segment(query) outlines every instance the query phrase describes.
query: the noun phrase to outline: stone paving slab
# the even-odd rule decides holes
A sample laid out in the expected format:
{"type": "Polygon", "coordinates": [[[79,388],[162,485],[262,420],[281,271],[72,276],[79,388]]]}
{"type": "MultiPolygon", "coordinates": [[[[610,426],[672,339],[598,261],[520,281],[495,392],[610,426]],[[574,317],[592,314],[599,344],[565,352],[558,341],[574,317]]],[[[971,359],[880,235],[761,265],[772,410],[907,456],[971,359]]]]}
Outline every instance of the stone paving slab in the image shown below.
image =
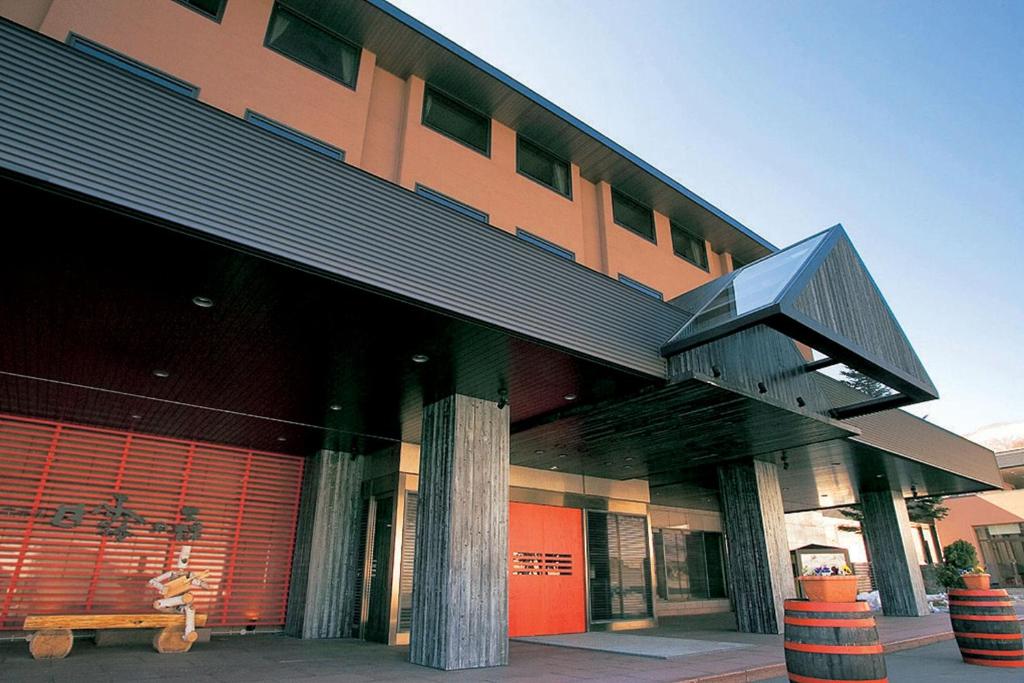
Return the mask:
{"type": "Polygon", "coordinates": [[[664,659],[668,659],[725,650],[750,647],[742,643],[655,636],[651,635],[635,635],[619,632],[591,632],[587,633],[519,638],[514,640],[555,646],[591,650],[664,659]]]}

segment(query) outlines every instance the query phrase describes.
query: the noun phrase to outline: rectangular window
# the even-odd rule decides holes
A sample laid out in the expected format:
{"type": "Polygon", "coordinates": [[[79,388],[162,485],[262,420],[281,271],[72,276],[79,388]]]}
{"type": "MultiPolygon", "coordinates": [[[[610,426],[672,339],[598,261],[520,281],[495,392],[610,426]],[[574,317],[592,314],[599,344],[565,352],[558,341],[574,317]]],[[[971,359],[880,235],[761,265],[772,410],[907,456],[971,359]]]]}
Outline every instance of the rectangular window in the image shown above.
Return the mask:
{"type": "Polygon", "coordinates": [[[254,112],[246,111],[245,119],[260,128],[323,155],[340,161],[344,161],[344,151],[293,129],[254,112]]]}
{"type": "Polygon", "coordinates": [[[658,300],[664,300],[663,294],[659,291],[641,283],[620,273],[618,277],[619,281],[626,285],[658,300]]]}
{"type": "Polygon", "coordinates": [[[517,227],[516,236],[538,247],[556,255],[571,261],[575,261],[575,254],[571,251],[522,229],[517,227]]]}
{"type": "Polygon", "coordinates": [[[726,594],[721,534],[712,532],[687,532],[675,529],[655,529],[654,538],[657,587],[658,596],[663,600],[676,601],[723,598],[726,594]]]}
{"type": "Polygon", "coordinates": [[[489,157],[490,129],[490,118],[428,86],[425,92],[422,119],[424,125],[480,152],[489,157]]]}
{"type": "Polygon", "coordinates": [[[646,518],[641,516],[619,514],[588,510],[586,514],[591,622],[640,619],[652,617],[652,592],[650,582],[650,559],[646,518]]]}
{"type": "Polygon", "coordinates": [[[223,16],[227,0],[175,0],[179,3],[215,21],[219,22],[223,16]]]}
{"type": "Polygon", "coordinates": [[[302,16],[278,2],[274,5],[265,40],[265,46],[351,88],[355,88],[360,58],[361,49],[336,33],[302,16]]]}
{"type": "Polygon", "coordinates": [[[147,66],[135,60],[120,54],[76,35],[70,35],[69,46],[76,50],[179,94],[194,98],[198,96],[198,88],[186,82],[147,66]]]}
{"type": "Polygon", "coordinates": [[[674,222],[670,224],[673,250],[676,255],[703,269],[708,270],[707,253],[704,240],[694,235],[674,222]]]}
{"type": "Polygon", "coordinates": [[[417,194],[449,208],[471,218],[485,223],[489,223],[489,215],[486,213],[443,194],[419,184],[417,184],[415,190],[417,194]]]}
{"type": "Polygon", "coordinates": [[[570,164],[556,157],[542,148],[517,135],[517,171],[537,182],[544,185],[570,199],[572,198],[570,164]]]}
{"type": "Polygon", "coordinates": [[[656,243],[656,237],[652,209],[613,189],[612,196],[613,219],[615,223],[630,230],[651,241],[656,243]]]}

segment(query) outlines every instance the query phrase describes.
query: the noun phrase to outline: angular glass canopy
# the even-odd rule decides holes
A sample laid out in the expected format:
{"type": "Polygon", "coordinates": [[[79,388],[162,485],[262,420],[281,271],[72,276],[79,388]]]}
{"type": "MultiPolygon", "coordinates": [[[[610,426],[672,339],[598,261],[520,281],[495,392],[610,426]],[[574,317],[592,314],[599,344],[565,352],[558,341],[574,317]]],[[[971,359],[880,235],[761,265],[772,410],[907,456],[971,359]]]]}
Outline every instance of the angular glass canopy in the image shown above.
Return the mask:
{"type": "MultiPolygon", "coordinates": [[[[764,324],[828,355],[830,363],[843,363],[895,390],[894,394],[838,409],[835,416],[845,417],[937,398],[935,387],[842,227],[837,225],[687,293],[671,302],[694,315],[662,348],[662,356],[670,357],[756,325],[764,324]]],[[[817,361],[810,369],[824,365],[817,361]]]]}

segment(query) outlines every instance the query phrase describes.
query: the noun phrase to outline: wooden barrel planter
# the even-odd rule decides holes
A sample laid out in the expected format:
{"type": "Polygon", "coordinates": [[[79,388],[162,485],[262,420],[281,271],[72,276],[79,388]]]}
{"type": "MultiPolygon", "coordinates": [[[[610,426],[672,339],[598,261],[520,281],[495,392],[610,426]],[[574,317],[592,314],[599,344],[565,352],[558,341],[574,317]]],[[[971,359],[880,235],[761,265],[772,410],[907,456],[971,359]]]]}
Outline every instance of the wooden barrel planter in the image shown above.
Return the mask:
{"type": "Polygon", "coordinates": [[[993,667],[1024,668],[1024,646],[1019,619],[1014,608],[1014,602],[1004,589],[974,590],[954,589],[948,593],[950,614],[953,629],[964,663],[993,667]]]}
{"type": "Polygon", "coordinates": [[[793,683],[888,683],[882,644],[879,639],[875,621],[867,602],[816,602],[804,600],[785,600],[785,656],[789,680],[793,683]]]}

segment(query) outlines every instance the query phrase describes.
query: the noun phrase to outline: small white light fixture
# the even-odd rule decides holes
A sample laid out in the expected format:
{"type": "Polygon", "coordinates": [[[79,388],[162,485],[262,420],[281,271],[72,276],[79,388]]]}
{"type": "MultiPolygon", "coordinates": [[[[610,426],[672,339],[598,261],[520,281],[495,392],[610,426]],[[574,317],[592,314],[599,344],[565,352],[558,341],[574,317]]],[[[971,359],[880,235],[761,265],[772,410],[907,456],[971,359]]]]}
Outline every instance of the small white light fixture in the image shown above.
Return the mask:
{"type": "Polygon", "coordinates": [[[633,461],[634,458],[632,456],[628,456],[623,459],[627,462],[629,462],[633,461]]]}
{"type": "Polygon", "coordinates": [[[559,469],[558,466],[553,465],[548,469],[553,470],[557,470],[559,469]]]}
{"type": "Polygon", "coordinates": [[[278,442],[283,442],[287,441],[287,438],[283,436],[276,437],[278,442]]]}
{"type": "Polygon", "coordinates": [[[573,401],[577,399],[577,394],[573,393],[568,393],[563,396],[564,400],[569,401],[573,401]]]}
{"type": "Polygon", "coordinates": [[[535,455],[543,455],[545,452],[545,450],[541,449],[536,449],[534,452],[535,455]]]}
{"type": "Polygon", "coordinates": [[[131,414],[130,417],[134,420],[138,420],[142,418],[142,415],[138,414],[131,414]]]}
{"type": "Polygon", "coordinates": [[[568,456],[567,454],[563,453],[559,455],[559,458],[567,458],[568,456]]]}
{"type": "Polygon", "coordinates": [[[342,405],[340,404],[334,403],[329,406],[329,410],[337,412],[342,410],[342,405]]]}
{"type": "Polygon", "coordinates": [[[161,369],[155,369],[152,374],[158,378],[168,378],[170,375],[169,371],[161,369]]]}
{"type": "Polygon", "coordinates": [[[192,299],[192,303],[197,306],[201,308],[210,308],[214,306],[214,302],[211,298],[204,296],[194,296],[192,299]]]}
{"type": "Polygon", "coordinates": [[[422,364],[429,361],[429,357],[428,355],[420,353],[412,355],[411,360],[415,363],[422,364]]]}

